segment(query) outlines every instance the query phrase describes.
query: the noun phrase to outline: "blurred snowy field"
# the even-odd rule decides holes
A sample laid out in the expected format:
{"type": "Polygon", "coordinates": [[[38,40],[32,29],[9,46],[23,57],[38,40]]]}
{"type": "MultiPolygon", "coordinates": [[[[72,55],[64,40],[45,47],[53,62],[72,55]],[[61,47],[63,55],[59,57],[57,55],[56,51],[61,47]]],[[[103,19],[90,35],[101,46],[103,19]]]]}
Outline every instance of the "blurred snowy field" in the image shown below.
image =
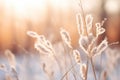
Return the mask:
{"type": "MultiPolygon", "coordinates": [[[[62,54],[65,52],[60,52],[63,51],[61,45],[60,47],[60,43],[56,50],[56,56],[58,60],[58,62],[55,61],[54,58],[51,57],[46,55],[37,53],[38,52],[30,53],[31,52],[27,53],[21,54],[15,56],[16,58],[16,69],[17,75],[19,79],[20,80],[61,80],[62,76],[71,68],[73,64],[75,64],[74,58],[70,58],[70,55],[68,54],[62,54]],[[60,51],[59,51],[59,47],[62,50],[60,51]],[[59,67],[58,65],[59,63],[59,67]]],[[[105,72],[106,72],[107,77],[106,80],[119,80],[120,78],[120,49],[118,48],[114,48],[112,49],[107,49],[102,55],[102,61],[100,64],[100,56],[95,57],[94,60],[95,68],[97,76],[97,79],[100,79],[101,76],[105,76],[104,75],[100,75],[100,73],[105,72]]],[[[1,57],[0,55],[0,80],[18,80],[14,78],[15,76],[15,74],[11,72],[11,69],[7,59],[6,56],[2,55],[1,57]],[[7,67],[3,67],[7,69],[5,71],[2,66],[2,70],[1,68],[1,65],[3,64],[7,67]],[[12,79],[6,79],[6,75],[7,77],[8,75],[12,77],[12,79]]],[[[76,80],[81,80],[80,75],[80,69],[78,65],[76,65],[69,73],[68,71],[67,77],[66,77],[62,80],[67,80],[65,79],[71,80],[75,80],[76,77],[76,80]]],[[[93,72],[92,71],[91,66],[89,63],[88,80],[94,80],[93,72]]],[[[85,54],[80,54],[84,57],[82,57],[83,63],[85,58],[84,55],[85,54]]],[[[102,77],[101,80],[103,80],[102,77]]]]}

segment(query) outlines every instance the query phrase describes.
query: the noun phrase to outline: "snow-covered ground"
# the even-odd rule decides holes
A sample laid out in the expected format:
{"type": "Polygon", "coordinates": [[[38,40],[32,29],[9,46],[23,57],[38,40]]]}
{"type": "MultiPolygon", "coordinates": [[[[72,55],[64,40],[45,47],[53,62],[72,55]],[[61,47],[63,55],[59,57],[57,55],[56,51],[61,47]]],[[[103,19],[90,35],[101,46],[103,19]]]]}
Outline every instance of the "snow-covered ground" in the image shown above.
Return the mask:
{"type": "MultiPolygon", "coordinates": [[[[59,53],[59,50],[55,49],[58,51],[56,58],[58,59],[55,59],[49,56],[37,53],[37,52],[30,54],[32,53],[28,53],[20,54],[15,56],[16,68],[17,76],[19,80],[60,80],[65,73],[66,72],[70,69],[75,62],[73,58],[70,58],[70,55],[66,54],[62,55],[64,54],[59,53]]],[[[100,73],[105,72],[106,72],[107,77],[106,80],[119,80],[120,78],[120,54],[119,49],[111,49],[109,50],[108,50],[102,54],[102,62],[100,62],[100,56],[95,57],[94,60],[95,68],[97,76],[97,79],[100,79],[100,73]],[[108,55],[109,54],[111,55],[108,55]]],[[[1,54],[0,59],[0,80],[17,80],[16,75],[14,71],[12,71],[12,69],[9,64],[9,62],[6,56],[2,56],[1,54]],[[5,66],[2,65],[4,64],[5,66]],[[8,79],[5,78],[7,77],[8,79]]],[[[75,80],[76,77],[76,80],[81,80],[80,74],[80,70],[79,65],[76,65],[69,73],[68,71],[67,77],[66,77],[62,80],[75,80]]],[[[91,64],[89,64],[88,76],[88,80],[94,80],[94,76],[92,71],[91,64]]],[[[85,58],[83,56],[82,60],[84,61],[85,58]]],[[[105,76],[104,74],[103,76],[105,76]]],[[[102,78],[101,80],[103,80],[102,78]]]]}

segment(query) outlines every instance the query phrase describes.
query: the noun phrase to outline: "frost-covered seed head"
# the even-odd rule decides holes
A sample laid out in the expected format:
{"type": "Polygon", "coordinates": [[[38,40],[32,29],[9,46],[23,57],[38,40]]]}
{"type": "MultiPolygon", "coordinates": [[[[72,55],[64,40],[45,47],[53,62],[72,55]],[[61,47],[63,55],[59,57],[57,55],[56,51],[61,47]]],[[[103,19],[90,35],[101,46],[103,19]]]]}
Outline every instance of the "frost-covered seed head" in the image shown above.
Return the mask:
{"type": "Polygon", "coordinates": [[[75,59],[78,64],[82,63],[81,62],[81,58],[80,54],[78,50],[73,50],[73,54],[75,59]]]}

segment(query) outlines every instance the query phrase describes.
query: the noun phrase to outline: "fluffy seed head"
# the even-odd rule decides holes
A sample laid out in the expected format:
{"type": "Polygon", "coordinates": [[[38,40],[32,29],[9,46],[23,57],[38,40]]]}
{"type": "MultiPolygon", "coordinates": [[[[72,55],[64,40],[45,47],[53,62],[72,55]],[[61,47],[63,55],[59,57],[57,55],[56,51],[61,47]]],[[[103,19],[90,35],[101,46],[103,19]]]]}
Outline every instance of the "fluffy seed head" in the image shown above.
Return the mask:
{"type": "Polygon", "coordinates": [[[106,38],[97,46],[97,51],[96,52],[97,54],[95,55],[100,55],[108,46],[108,42],[106,38]]]}
{"type": "Polygon", "coordinates": [[[76,15],[77,25],[79,35],[83,35],[84,33],[84,28],[83,21],[82,17],[80,13],[79,13],[76,15]]]}
{"type": "Polygon", "coordinates": [[[73,50],[73,54],[75,59],[78,64],[80,64],[81,60],[81,58],[80,54],[78,50],[73,50]]]}
{"type": "Polygon", "coordinates": [[[86,74],[86,64],[82,63],[84,64],[81,64],[80,69],[80,73],[83,80],[85,80],[86,74]]]}
{"type": "Polygon", "coordinates": [[[27,31],[27,35],[28,35],[34,38],[38,37],[38,34],[35,32],[31,31],[27,31]]]}
{"type": "Polygon", "coordinates": [[[87,33],[90,34],[92,32],[90,30],[92,29],[92,25],[93,19],[92,15],[88,14],[90,15],[87,15],[85,20],[86,20],[87,33]]]}
{"type": "Polygon", "coordinates": [[[72,48],[71,43],[71,39],[69,34],[65,29],[61,29],[60,32],[62,39],[68,46],[68,47],[72,48]]]}
{"type": "Polygon", "coordinates": [[[100,23],[96,23],[96,35],[97,37],[105,32],[105,29],[101,27],[101,24],[100,23]]]}
{"type": "Polygon", "coordinates": [[[28,31],[27,34],[32,37],[37,39],[36,40],[36,41],[34,45],[34,48],[40,52],[40,53],[44,53],[49,55],[53,55],[54,54],[54,50],[52,46],[52,45],[49,40],[46,39],[44,35],[40,35],[35,32],[31,31],[28,31]]]}

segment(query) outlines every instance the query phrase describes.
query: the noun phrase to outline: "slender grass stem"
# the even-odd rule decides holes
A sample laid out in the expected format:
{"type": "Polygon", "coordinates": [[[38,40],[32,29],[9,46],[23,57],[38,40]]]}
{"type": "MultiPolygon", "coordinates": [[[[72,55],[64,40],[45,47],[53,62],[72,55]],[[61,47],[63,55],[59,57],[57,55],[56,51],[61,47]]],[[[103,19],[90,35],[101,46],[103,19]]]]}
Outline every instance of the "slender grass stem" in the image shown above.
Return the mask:
{"type": "MultiPolygon", "coordinates": [[[[100,63],[102,69],[102,54],[100,54],[100,63]]],[[[100,80],[101,73],[102,71],[100,69],[99,80],[100,80]]]]}
{"type": "Polygon", "coordinates": [[[87,77],[89,65],[89,59],[87,55],[87,60],[86,69],[85,80],[87,80],[87,77]]]}
{"type": "Polygon", "coordinates": [[[73,66],[72,64],[72,67],[64,74],[60,80],[63,80],[66,75],[78,64],[76,62],[73,66]]]}
{"type": "Polygon", "coordinates": [[[93,72],[95,80],[97,80],[96,73],[95,74],[95,69],[92,58],[90,58],[90,60],[92,67],[93,72]]]}
{"type": "Polygon", "coordinates": [[[63,71],[59,61],[57,57],[54,55],[53,56],[53,57],[55,60],[60,70],[61,75],[62,74],[62,70],[63,71]]]}

